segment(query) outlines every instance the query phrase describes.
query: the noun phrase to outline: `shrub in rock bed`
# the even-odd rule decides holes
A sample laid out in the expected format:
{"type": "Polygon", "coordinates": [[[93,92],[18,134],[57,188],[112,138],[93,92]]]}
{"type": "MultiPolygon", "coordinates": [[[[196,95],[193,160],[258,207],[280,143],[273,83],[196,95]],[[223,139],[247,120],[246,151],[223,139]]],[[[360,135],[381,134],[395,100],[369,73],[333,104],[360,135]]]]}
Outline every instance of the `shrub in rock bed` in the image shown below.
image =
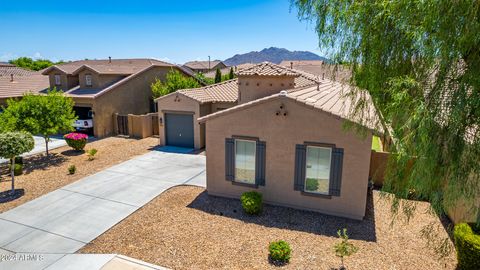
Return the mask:
{"type": "Polygon", "coordinates": [[[250,191],[252,192],[246,192],[242,194],[241,199],[242,206],[245,212],[250,215],[256,215],[261,213],[263,208],[263,203],[262,194],[254,191],[250,191]]]}
{"type": "Polygon", "coordinates": [[[459,269],[464,270],[476,270],[480,269],[480,234],[475,233],[469,225],[465,223],[462,223],[455,226],[454,231],[454,238],[457,254],[458,263],[459,269]]]}
{"type": "Polygon", "coordinates": [[[269,245],[269,257],[272,263],[276,265],[282,265],[288,263],[291,257],[291,249],[289,245],[286,241],[280,240],[281,241],[271,242],[269,245]]]}
{"type": "Polygon", "coordinates": [[[68,167],[68,171],[70,175],[72,175],[76,173],[76,167],[75,165],[71,165],[68,167]]]}
{"type": "Polygon", "coordinates": [[[79,151],[83,150],[86,144],[88,139],[88,135],[80,133],[70,133],[63,136],[68,145],[69,146],[73,148],[74,150],[79,151]]]}

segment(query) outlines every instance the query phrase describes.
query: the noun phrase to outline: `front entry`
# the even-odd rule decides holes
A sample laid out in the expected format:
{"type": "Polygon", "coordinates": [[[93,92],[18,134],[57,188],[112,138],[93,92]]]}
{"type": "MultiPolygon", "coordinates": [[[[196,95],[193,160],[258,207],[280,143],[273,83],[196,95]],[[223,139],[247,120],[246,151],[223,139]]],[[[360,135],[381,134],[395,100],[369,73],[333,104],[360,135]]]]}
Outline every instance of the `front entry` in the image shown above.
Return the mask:
{"type": "Polygon", "coordinates": [[[194,148],[194,139],[193,118],[193,114],[187,114],[165,113],[165,129],[166,145],[173,146],[189,148],[194,148]]]}

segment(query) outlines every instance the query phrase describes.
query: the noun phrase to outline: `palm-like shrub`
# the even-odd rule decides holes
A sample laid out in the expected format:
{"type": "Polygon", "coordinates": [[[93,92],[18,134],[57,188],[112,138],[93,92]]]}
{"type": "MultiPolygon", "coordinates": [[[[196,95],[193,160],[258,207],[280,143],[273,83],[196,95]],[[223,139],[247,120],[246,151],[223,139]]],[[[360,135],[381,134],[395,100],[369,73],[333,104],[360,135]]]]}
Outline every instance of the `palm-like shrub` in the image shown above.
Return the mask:
{"type": "Polygon", "coordinates": [[[79,133],[70,133],[63,136],[68,145],[74,149],[74,150],[79,151],[83,150],[87,142],[88,138],[89,137],[85,134],[79,133]]]}

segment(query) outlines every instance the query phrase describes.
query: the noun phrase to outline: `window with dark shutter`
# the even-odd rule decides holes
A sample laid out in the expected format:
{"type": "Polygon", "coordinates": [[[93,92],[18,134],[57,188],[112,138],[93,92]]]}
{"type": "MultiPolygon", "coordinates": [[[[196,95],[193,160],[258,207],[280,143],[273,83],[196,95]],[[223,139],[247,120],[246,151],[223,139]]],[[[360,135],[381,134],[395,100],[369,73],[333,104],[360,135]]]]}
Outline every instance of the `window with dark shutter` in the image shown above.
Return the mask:
{"type": "Polygon", "coordinates": [[[225,141],[225,170],[226,180],[229,181],[234,181],[235,175],[234,170],[235,172],[235,163],[234,159],[235,155],[235,140],[231,138],[226,138],[225,141]]]}
{"type": "Polygon", "coordinates": [[[301,191],[305,190],[304,189],[305,174],[306,168],[306,145],[301,144],[297,144],[299,145],[296,145],[295,158],[294,182],[294,190],[301,191]]]}
{"type": "Polygon", "coordinates": [[[342,173],[343,167],[343,161],[344,149],[342,148],[333,148],[332,153],[332,158],[330,180],[329,191],[329,195],[334,196],[340,196],[341,192],[342,173]]]}
{"type": "Polygon", "coordinates": [[[255,177],[256,185],[263,186],[265,186],[265,177],[266,157],[266,143],[262,141],[258,141],[256,147],[256,154],[255,161],[256,159],[255,173],[255,177]]]}

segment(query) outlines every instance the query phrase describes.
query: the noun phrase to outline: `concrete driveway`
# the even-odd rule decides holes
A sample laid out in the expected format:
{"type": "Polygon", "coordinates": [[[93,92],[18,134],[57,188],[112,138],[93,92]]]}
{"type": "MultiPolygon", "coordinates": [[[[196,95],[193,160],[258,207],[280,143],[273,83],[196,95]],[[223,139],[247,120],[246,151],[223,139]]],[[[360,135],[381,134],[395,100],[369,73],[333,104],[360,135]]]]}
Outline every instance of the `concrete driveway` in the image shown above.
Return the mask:
{"type": "MultiPolygon", "coordinates": [[[[164,191],[174,186],[184,184],[195,185],[204,187],[206,183],[205,168],[205,156],[152,151],[152,152],[122,163],[68,185],[6,212],[0,214],[0,254],[7,253],[48,254],[40,261],[35,269],[44,269],[52,265],[66,255],[73,253],[137,210],[164,191]]],[[[18,261],[0,262],[0,269],[8,265],[8,269],[33,269],[18,261]]]]}

